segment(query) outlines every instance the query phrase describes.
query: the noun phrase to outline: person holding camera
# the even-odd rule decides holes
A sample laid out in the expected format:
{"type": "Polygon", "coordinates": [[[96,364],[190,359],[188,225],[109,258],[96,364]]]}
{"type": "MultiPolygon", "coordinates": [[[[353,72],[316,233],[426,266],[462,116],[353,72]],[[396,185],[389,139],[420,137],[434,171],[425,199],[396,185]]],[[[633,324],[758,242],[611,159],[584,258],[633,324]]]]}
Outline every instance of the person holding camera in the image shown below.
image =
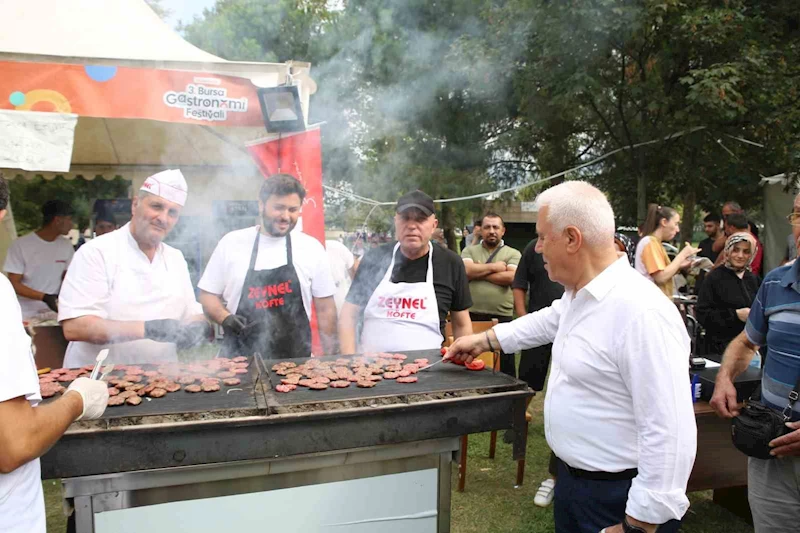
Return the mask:
{"type": "MultiPolygon", "coordinates": [[[[728,346],[717,378],[711,405],[720,417],[733,418],[733,439],[736,446],[750,456],[748,464],[748,494],[756,532],[785,533],[796,532],[800,523],[800,402],[796,402],[800,394],[800,261],[772,270],[765,278],[751,307],[745,328],[728,346]],[[763,345],[768,346],[766,362],[763,372],[761,402],[750,402],[743,408],[739,406],[733,380],[746,369],[756,350],[763,345]]],[[[796,242],[800,240],[800,194],[794,200],[793,212],[788,216],[796,242]]]]}

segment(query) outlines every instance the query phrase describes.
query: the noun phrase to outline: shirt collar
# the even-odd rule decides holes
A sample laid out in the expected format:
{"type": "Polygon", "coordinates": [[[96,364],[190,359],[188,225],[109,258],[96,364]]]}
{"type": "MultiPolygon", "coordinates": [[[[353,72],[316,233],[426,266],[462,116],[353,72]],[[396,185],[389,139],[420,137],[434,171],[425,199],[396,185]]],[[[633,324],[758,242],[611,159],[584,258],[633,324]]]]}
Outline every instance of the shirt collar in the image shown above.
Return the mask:
{"type": "MultiPolygon", "coordinates": [[[[128,245],[136,251],[140,253],[143,257],[147,258],[146,254],[142,251],[137,242],[133,236],[130,225],[132,224],[129,222],[119,230],[123,232],[127,241],[128,245]]],[[[164,246],[162,241],[159,245],[153,261],[163,252],[164,246]]],[[[150,262],[149,258],[147,262],[150,262]]]]}
{"type": "Polygon", "coordinates": [[[786,287],[794,286],[796,291],[798,287],[797,285],[800,280],[800,261],[795,260],[792,265],[783,276],[780,282],[781,286],[786,287]]]}
{"type": "Polygon", "coordinates": [[[624,253],[613,263],[607,267],[598,275],[587,284],[583,289],[593,296],[596,300],[601,301],[611,290],[616,285],[618,278],[625,267],[630,268],[630,265],[624,253]]]}

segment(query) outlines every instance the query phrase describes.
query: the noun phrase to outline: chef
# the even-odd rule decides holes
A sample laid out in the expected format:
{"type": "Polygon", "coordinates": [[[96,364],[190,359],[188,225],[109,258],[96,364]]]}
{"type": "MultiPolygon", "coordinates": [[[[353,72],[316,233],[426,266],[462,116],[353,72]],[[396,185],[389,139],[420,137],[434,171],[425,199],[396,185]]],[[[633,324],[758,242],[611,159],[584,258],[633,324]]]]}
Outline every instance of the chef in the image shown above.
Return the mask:
{"type": "MultiPolygon", "coordinates": [[[[75,380],[60,398],[43,406],[37,405],[42,400],[29,336],[24,331],[20,307],[10,282],[0,273],[0,338],[4,344],[0,358],[0,531],[7,533],[45,533],[46,529],[39,457],[55,443],[74,420],[98,418],[104,413],[108,398],[107,386],[104,382],[82,378],[75,380]]],[[[6,182],[0,176],[0,221],[6,216],[9,193],[6,182]]]]}
{"type": "Polygon", "coordinates": [[[41,228],[22,237],[13,242],[8,252],[4,269],[17,295],[24,318],[28,319],[42,312],[57,311],[57,299],[64,275],[73,257],[74,250],[71,242],[65,237],[72,228],[72,207],[62,200],[49,200],[42,207],[43,224],[41,228]]]}
{"type": "Polygon", "coordinates": [[[312,302],[316,311],[323,350],[330,355],[337,352],[336,334],[337,328],[336,308],[333,296],[336,290],[325,249],[319,241],[299,231],[292,231],[297,225],[306,191],[293,176],[278,173],[265,180],[259,192],[260,225],[230,232],[222,238],[213,253],[198,286],[201,290],[200,299],[206,315],[223,326],[227,353],[245,354],[257,352],[268,358],[293,358],[308,357],[311,353],[311,330],[312,302]]]}
{"type": "Polygon", "coordinates": [[[445,247],[431,245],[431,238],[438,225],[433,200],[422,191],[414,191],[398,199],[394,218],[397,242],[383,245],[369,251],[360,265],[340,315],[339,337],[342,353],[354,353],[358,350],[356,327],[362,315],[363,319],[360,347],[363,352],[381,352],[433,349],[441,347],[446,318],[449,311],[455,337],[472,334],[472,327],[468,310],[472,305],[464,264],[459,256],[445,247]]]}
{"type": "Polygon", "coordinates": [[[59,316],[66,338],[71,341],[67,349],[64,365],[70,368],[92,364],[101,348],[111,348],[107,362],[127,364],[171,362],[177,361],[176,347],[189,347],[199,342],[210,333],[210,325],[206,322],[195,296],[186,261],[180,251],[162,242],[176,224],[187,197],[187,184],[180,170],[166,170],[147,178],[132,203],[132,220],[122,228],[91,240],[76,253],[61,290],[59,316]]]}

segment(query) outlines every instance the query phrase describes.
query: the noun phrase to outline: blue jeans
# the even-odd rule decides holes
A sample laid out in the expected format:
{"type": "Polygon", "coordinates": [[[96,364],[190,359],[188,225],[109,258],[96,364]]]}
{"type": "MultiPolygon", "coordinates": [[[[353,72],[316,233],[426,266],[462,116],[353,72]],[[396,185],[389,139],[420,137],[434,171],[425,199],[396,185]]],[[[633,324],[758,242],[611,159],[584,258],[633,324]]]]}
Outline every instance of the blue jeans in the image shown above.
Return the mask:
{"type": "MultiPolygon", "coordinates": [[[[555,533],[598,533],[604,528],[621,523],[625,516],[625,511],[631,480],[601,481],[583,479],[573,476],[565,466],[559,459],[554,501],[555,533]]],[[[680,520],[671,520],[657,529],[659,533],[668,533],[677,532],[680,528],[680,520]]]]}

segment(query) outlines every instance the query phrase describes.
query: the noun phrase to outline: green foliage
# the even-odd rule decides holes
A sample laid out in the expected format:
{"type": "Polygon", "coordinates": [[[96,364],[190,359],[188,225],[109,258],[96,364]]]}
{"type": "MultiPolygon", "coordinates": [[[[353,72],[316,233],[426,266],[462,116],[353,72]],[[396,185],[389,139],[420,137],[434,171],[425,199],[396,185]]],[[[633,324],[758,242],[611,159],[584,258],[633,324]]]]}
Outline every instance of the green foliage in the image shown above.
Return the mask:
{"type": "Polygon", "coordinates": [[[18,176],[17,178],[9,180],[12,210],[18,234],[22,235],[39,228],[42,222],[41,207],[48,200],[57,199],[69,202],[74,210],[73,221],[77,228],[85,229],[89,224],[95,199],[107,199],[128,198],[130,182],[118,177],[112,180],[106,180],[99,177],[91,181],[79,178],[72,180],[66,180],[61,177],[48,181],[41,177],[34,177],[30,181],[18,176]]]}
{"type": "MultiPolygon", "coordinates": [[[[618,153],[568,176],[594,181],[609,194],[621,224],[631,224],[642,218],[647,201],[683,207],[690,224],[696,207],[717,211],[724,200],[734,199],[746,207],[760,205],[760,176],[796,171],[800,149],[800,6],[795,0],[589,0],[558,2],[543,0],[348,0],[335,10],[322,0],[218,0],[217,4],[183,29],[189,41],[231,60],[311,60],[319,90],[312,100],[312,122],[324,120],[323,141],[324,172],[327,183],[349,183],[354,193],[388,202],[412,188],[422,188],[436,198],[468,195],[549,176],[618,149],[618,153]],[[667,141],[630,149],[632,145],[669,137],[667,141]],[[744,143],[734,138],[747,139],[763,146],[744,143]]],[[[469,220],[480,208],[480,201],[452,204],[445,223],[451,225],[469,220]]],[[[523,190],[518,197],[527,198],[560,179],[523,190]]]]}

